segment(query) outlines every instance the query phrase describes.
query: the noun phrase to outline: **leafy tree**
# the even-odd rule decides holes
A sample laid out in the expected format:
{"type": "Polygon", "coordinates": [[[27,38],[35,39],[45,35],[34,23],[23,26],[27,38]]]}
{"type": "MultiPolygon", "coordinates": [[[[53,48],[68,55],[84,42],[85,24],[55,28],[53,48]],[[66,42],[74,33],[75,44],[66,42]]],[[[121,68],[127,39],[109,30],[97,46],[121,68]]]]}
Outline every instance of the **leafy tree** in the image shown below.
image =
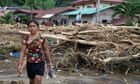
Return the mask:
{"type": "Polygon", "coordinates": [[[36,9],[44,9],[45,10],[50,9],[55,7],[56,0],[36,0],[34,3],[35,6],[33,7],[36,9]]]}
{"type": "Polygon", "coordinates": [[[56,0],[47,0],[45,6],[46,4],[46,9],[50,9],[55,7],[56,0]]]}
{"type": "Polygon", "coordinates": [[[37,9],[44,9],[45,10],[50,9],[54,7],[55,7],[56,0],[25,0],[25,2],[23,6],[23,8],[32,9],[30,8],[37,9]]]}
{"type": "Polygon", "coordinates": [[[25,2],[25,0],[13,0],[13,3],[19,6],[23,6],[25,2]]]}
{"type": "Polygon", "coordinates": [[[25,2],[23,6],[22,7],[22,8],[31,9],[33,7],[34,3],[35,0],[25,0],[25,2]]]}
{"type": "Polygon", "coordinates": [[[121,16],[123,16],[127,18],[127,24],[133,23],[134,20],[132,19],[134,18],[136,14],[140,14],[140,0],[136,1],[127,0],[127,1],[121,3],[115,6],[114,7],[115,13],[114,11],[113,17],[118,16],[116,15],[121,16]],[[131,21],[133,22],[130,22],[131,21]]]}
{"type": "Polygon", "coordinates": [[[60,7],[64,6],[62,7],[69,5],[67,4],[73,1],[76,1],[74,0],[0,0],[0,6],[4,7],[7,6],[14,5],[21,6],[23,8],[31,9],[31,7],[34,9],[44,9],[45,10],[50,9],[55,7],[59,7],[62,6],[60,7]]]}
{"type": "Polygon", "coordinates": [[[5,7],[3,6],[8,6],[12,4],[13,0],[0,0],[0,6],[5,7]]]}

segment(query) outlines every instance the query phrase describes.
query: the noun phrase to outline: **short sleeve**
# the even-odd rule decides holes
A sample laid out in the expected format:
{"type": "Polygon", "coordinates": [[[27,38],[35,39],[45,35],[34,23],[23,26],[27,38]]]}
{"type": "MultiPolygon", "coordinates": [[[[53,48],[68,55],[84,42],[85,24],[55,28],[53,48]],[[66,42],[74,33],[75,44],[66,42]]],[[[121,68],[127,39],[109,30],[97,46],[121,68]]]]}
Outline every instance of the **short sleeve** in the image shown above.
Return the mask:
{"type": "Polygon", "coordinates": [[[25,38],[22,42],[23,45],[26,45],[26,41],[25,38]]]}
{"type": "Polygon", "coordinates": [[[44,37],[40,37],[40,40],[43,44],[45,42],[45,38],[44,37]]]}
{"type": "Polygon", "coordinates": [[[27,41],[29,37],[27,34],[27,37],[26,35],[22,41],[22,44],[25,45],[27,44],[27,41]]]}

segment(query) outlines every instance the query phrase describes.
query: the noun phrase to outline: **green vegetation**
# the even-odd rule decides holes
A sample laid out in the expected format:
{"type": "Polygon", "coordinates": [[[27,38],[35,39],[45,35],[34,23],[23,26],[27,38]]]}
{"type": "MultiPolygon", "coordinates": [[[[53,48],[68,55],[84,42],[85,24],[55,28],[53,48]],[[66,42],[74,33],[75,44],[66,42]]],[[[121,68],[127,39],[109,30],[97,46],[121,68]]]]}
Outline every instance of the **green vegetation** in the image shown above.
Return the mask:
{"type": "Polygon", "coordinates": [[[123,16],[127,18],[126,25],[130,26],[131,25],[132,27],[133,23],[136,23],[136,20],[133,19],[136,18],[136,14],[140,14],[140,0],[132,1],[134,0],[128,0],[124,2],[119,4],[114,7],[115,13],[114,11],[113,17],[118,16],[116,15],[121,16],[123,16]]]}
{"type": "Polygon", "coordinates": [[[57,7],[61,7],[68,6],[70,2],[76,1],[74,0],[56,0],[56,2],[55,6],[57,7]]]}
{"type": "Polygon", "coordinates": [[[0,0],[0,6],[2,7],[6,6],[10,6],[13,2],[15,0],[0,0]]]}
{"type": "Polygon", "coordinates": [[[68,2],[69,3],[73,1],[76,1],[74,0],[0,0],[0,6],[4,7],[7,6],[13,6],[11,5],[16,6],[20,6],[21,8],[25,8],[29,9],[33,8],[34,9],[42,9],[46,10],[56,7],[68,6],[68,2]]]}
{"type": "MultiPolygon", "coordinates": [[[[23,0],[22,2],[23,2],[25,3],[21,5],[24,5],[21,7],[25,8],[29,8],[33,7],[33,9],[42,9],[47,10],[55,7],[59,7],[62,6],[60,7],[68,6],[68,2],[69,3],[73,1],[75,0],[23,0]]],[[[20,0],[16,0],[19,1],[21,2],[20,0]]],[[[19,4],[18,2],[17,4],[19,4]]]]}
{"type": "Polygon", "coordinates": [[[18,16],[22,22],[23,21],[25,21],[21,23],[25,23],[31,19],[31,16],[23,15],[19,15],[21,16],[18,16]]]}
{"type": "Polygon", "coordinates": [[[9,13],[4,16],[0,18],[0,23],[4,23],[9,24],[9,23],[14,24],[15,22],[13,18],[13,13],[11,12],[9,13]]]}
{"type": "Polygon", "coordinates": [[[25,2],[22,7],[24,8],[31,9],[31,8],[34,9],[44,9],[45,10],[55,7],[55,4],[56,0],[25,0],[25,2]]]}

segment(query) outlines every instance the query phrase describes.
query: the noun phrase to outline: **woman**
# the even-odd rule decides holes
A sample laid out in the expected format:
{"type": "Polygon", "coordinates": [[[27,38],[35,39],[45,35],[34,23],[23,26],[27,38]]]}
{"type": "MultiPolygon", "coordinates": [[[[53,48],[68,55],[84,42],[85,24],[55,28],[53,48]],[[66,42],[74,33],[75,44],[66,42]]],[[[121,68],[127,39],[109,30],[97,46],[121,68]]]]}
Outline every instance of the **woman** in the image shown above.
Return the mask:
{"type": "Polygon", "coordinates": [[[22,66],[23,60],[22,62],[24,55],[24,54],[27,48],[27,50],[26,54],[27,54],[26,60],[27,60],[26,66],[27,70],[27,74],[30,80],[30,82],[29,80],[30,84],[41,84],[42,77],[44,74],[45,57],[46,58],[45,56],[47,56],[51,66],[52,64],[50,53],[48,46],[48,44],[47,40],[44,39],[39,32],[39,24],[34,20],[32,20],[27,23],[28,29],[30,33],[30,34],[25,37],[22,42],[22,47],[20,51],[20,55],[18,61],[18,66],[17,68],[19,73],[21,73],[23,69],[23,64],[22,66]]]}

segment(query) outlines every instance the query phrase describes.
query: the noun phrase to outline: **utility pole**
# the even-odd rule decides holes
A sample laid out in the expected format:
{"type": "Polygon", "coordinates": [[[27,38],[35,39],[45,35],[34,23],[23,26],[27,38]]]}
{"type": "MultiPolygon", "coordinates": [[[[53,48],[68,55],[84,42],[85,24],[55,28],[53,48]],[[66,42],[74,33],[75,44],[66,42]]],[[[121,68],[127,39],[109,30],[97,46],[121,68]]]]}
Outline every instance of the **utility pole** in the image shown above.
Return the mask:
{"type": "Polygon", "coordinates": [[[100,22],[100,9],[99,11],[100,5],[100,0],[96,0],[97,5],[96,8],[96,23],[99,24],[100,22]]]}
{"type": "Polygon", "coordinates": [[[33,18],[33,8],[34,0],[31,0],[30,4],[31,2],[31,21],[33,18]]]}

